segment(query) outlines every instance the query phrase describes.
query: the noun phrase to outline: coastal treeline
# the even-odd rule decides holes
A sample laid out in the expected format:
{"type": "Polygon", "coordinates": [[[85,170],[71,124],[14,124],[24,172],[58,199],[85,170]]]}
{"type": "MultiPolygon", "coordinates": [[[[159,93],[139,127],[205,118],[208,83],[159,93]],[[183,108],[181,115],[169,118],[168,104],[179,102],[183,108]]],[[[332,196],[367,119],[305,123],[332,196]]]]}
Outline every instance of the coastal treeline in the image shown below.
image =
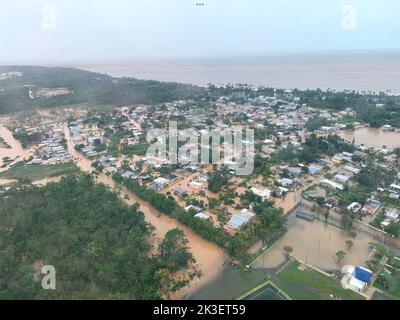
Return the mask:
{"type": "Polygon", "coordinates": [[[52,68],[42,67],[9,66],[0,68],[0,72],[20,71],[24,74],[19,77],[11,78],[0,82],[0,114],[29,110],[44,107],[57,107],[76,104],[111,105],[119,106],[139,103],[148,104],[195,98],[206,89],[190,85],[167,82],[140,80],[133,78],[116,78],[106,75],[77,69],[56,67],[52,68]],[[70,93],[50,96],[35,96],[31,93],[42,88],[46,89],[59,88],[67,88],[70,93]]]}
{"type": "Polygon", "coordinates": [[[17,185],[0,195],[2,204],[0,208],[0,299],[160,299],[185,285],[189,278],[197,274],[194,258],[189,251],[183,231],[176,229],[170,230],[161,241],[158,248],[153,249],[153,227],[145,221],[143,213],[139,211],[137,206],[128,206],[104,185],[95,183],[89,175],[64,177],[59,183],[50,183],[43,187],[17,185]],[[44,265],[54,266],[56,273],[56,290],[43,290],[41,284],[42,277],[41,270],[44,265]],[[173,275],[179,270],[185,270],[188,276],[178,278],[173,275]]]}

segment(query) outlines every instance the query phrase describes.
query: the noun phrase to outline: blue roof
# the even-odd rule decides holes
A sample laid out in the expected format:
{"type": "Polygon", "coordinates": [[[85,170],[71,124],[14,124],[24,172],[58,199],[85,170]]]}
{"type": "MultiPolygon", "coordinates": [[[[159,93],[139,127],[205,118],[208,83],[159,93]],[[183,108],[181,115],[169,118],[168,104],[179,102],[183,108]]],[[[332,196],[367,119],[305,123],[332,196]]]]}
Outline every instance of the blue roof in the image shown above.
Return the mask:
{"type": "Polygon", "coordinates": [[[314,174],[322,170],[323,168],[319,166],[310,166],[308,167],[308,171],[310,174],[314,174]]]}
{"type": "Polygon", "coordinates": [[[355,276],[357,279],[367,283],[369,282],[373,274],[372,273],[370,270],[360,267],[356,267],[355,270],[355,276]]]}

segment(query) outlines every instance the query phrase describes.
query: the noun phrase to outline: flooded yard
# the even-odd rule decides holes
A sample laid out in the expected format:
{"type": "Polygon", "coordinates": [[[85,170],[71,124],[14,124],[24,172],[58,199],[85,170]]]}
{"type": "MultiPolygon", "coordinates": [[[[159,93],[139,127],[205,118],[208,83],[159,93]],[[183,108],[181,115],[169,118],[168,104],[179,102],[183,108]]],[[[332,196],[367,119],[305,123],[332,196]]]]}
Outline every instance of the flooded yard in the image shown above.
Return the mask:
{"type": "MultiPolygon", "coordinates": [[[[371,251],[369,243],[373,241],[371,237],[360,234],[356,237],[352,238],[344,231],[336,227],[320,222],[310,222],[296,218],[294,215],[290,215],[288,223],[288,232],[252,264],[250,270],[245,271],[227,265],[216,279],[192,292],[187,298],[196,300],[207,299],[220,299],[225,300],[237,298],[269,279],[273,281],[279,280],[278,273],[286,267],[288,263],[288,259],[285,253],[284,246],[290,246],[294,249],[291,254],[294,258],[307,263],[322,270],[329,272],[336,270],[340,270],[343,265],[350,264],[357,266],[363,265],[368,258],[371,251]],[[338,265],[335,253],[341,250],[346,251],[346,258],[338,265]],[[345,241],[351,239],[354,243],[351,249],[346,248],[345,241]]],[[[301,290],[305,289],[301,285],[289,283],[293,290],[301,290]]],[[[274,299],[268,293],[263,299],[274,299]]],[[[329,299],[329,295],[325,298],[329,299]]]]}
{"type": "Polygon", "coordinates": [[[310,222],[290,216],[289,231],[270,249],[253,264],[253,268],[273,268],[283,263],[286,259],[285,254],[284,247],[289,246],[293,248],[292,256],[297,259],[304,262],[326,271],[340,270],[341,266],[336,263],[336,252],[342,250],[346,252],[346,257],[341,264],[362,265],[366,261],[371,250],[368,242],[373,242],[373,238],[360,233],[354,238],[350,237],[348,233],[336,227],[320,222],[310,222]],[[350,239],[354,242],[353,246],[349,249],[346,248],[345,242],[350,239]]]}

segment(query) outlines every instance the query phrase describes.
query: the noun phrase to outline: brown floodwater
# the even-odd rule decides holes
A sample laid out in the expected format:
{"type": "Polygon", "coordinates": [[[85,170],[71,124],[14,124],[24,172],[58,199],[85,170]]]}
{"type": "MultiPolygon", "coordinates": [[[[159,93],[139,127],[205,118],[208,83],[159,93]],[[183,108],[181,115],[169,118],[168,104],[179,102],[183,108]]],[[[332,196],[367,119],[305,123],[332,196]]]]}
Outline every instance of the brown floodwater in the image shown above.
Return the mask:
{"type": "MultiPolygon", "coordinates": [[[[163,214],[148,203],[144,201],[123,186],[117,186],[113,179],[101,172],[95,180],[109,186],[113,189],[119,190],[122,198],[128,196],[128,203],[132,204],[136,203],[140,205],[140,210],[144,213],[146,221],[153,225],[156,241],[164,237],[165,233],[174,228],[179,228],[184,232],[189,242],[190,249],[198,265],[202,272],[202,277],[184,288],[172,296],[175,298],[180,298],[187,294],[191,291],[205,284],[216,277],[221,271],[226,259],[223,249],[211,242],[205,240],[189,228],[175,220],[163,214]]],[[[77,164],[84,172],[92,172],[91,161],[84,157],[74,149],[74,143],[70,135],[67,125],[64,125],[64,130],[68,145],[68,150],[73,156],[77,164]]]]}
{"type": "MultiPolygon", "coordinates": [[[[0,118],[0,135],[4,140],[11,148],[0,148],[0,166],[4,164],[2,160],[4,157],[8,157],[12,159],[22,160],[30,157],[33,152],[33,148],[27,149],[22,148],[21,143],[13,137],[12,133],[6,126],[8,118],[0,118]]],[[[0,172],[8,169],[6,168],[0,168],[0,172]]]]}
{"type": "Polygon", "coordinates": [[[381,148],[385,146],[389,149],[393,149],[400,146],[400,132],[388,131],[384,131],[381,129],[367,127],[363,127],[352,131],[344,131],[339,134],[341,137],[351,142],[354,139],[356,143],[365,145],[365,146],[377,148],[381,148]]]}
{"type": "Polygon", "coordinates": [[[336,252],[342,250],[346,252],[346,256],[342,264],[349,264],[357,266],[363,265],[371,251],[369,243],[373,241],[372,237],[359,233],[356,238],[351,238],[348,233],[336,227],[320,222],[310,222],[292,217],[295,219],[294,224],[284,236],[279,240],[257,260],[254,262],[253,267],[260,268],[274,268],[282,264],[285,260],[284,246],[289,246],[293,248],[292,256],[302,261],[326,271],[330,271],[340,269],[342,265],[338,265],[336,261],[336,252]],[[346,248],[345,241],[350,239],[355,243],[350,250],[346,248]]]}
{"type": "Polygon", "coordinates": [[[301,194],[300,194],[297,189],[296,191],[289,192],[284,196],[286,197],[278,198],[274,198],[274,204],[275,206],[283,209],[283,213],[285,214],[295,206],[297,202],[299,202],[301,198],[301,194]]]}

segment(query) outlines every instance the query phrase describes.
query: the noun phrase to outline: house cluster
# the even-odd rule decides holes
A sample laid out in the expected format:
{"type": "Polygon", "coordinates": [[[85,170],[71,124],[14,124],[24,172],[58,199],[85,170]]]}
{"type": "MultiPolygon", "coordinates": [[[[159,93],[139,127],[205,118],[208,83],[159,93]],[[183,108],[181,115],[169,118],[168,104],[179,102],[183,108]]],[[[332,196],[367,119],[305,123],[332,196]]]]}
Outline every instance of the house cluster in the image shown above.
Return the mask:
{"type": "Polygon", "coordinates": [[[387,208],[386,210],[385,208],[384,216],[385,216],[384,220],[380,222],[381,227],[384,228],[388,227],[392,222],[394,222],[396,223],[400,221],[400,210],[396,208],[387,208]]]}
{"type": "Polygon", "coordinates": [[[79,151],[87,157],[89,158],[97,156],[106,153],[103,151],[99,152],[98,147],[103,141],[102,135],[97,128],[93,128],[93,125],[84,125],[82,119],[78,119],[80,120],[73,121],[69,123],[69,127],[71,138],[75,144],[75,145],[79,146],[79,151]]]}
{"type": "Polygon", "coordinates": [[[73,157],[65,148],[64,139],[64,132],[63,128],[58,126],[55,124],[49,124],[44,126],[40,129],[41,135],[44,139],[37,145],[35,155],[27,164],[40,164],[43,162],[50,163],[54,163],[62,161],[73,157]]]}

